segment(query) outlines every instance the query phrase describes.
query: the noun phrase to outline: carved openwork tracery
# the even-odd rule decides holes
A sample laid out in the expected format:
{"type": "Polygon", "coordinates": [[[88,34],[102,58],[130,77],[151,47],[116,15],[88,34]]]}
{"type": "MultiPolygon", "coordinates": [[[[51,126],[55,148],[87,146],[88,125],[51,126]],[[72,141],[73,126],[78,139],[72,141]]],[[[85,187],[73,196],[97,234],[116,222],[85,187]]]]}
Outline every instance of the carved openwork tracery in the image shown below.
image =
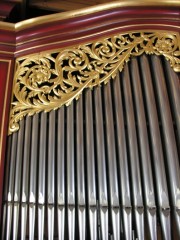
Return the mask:
{"type": "Polygon", "coordinates": [[[19,128],[19,121],[26,115],[33,115],[42,111],[48,112],[64,105],[69,105],[73,99],[78,99],[84,88],[92,88],[103,83],[107,83],[110,78],[114,78],[118,71],[122,71],[125,63],[129,60],[131,56],[138,56],[144,53],[149,54],[163,55],[169,61],[171,66],[176,72],[180,72],[180,38],[178,33],[169,33],[157,31],[145,31],[121,34],[98,40],[91,43],[81,45],[70,48],[54,51],[41,53],[16,60],[16,64],[14,78],[12,105],[10,116],[9,133],[16,132],[19,128]]]}

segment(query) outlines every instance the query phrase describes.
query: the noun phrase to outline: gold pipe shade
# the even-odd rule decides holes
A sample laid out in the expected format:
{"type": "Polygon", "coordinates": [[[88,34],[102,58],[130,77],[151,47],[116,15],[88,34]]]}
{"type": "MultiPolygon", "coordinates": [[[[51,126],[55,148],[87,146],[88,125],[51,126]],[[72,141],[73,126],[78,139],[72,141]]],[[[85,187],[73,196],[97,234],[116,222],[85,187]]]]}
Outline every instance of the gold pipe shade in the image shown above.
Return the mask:
{"type": "Polygon", "coordinates": [[[107,83],[110,79],[115,77],[118,71],[122,71],[125,63],[129,61],[131,56],[139,56],[144,53],[149,54],[163,55],[169,61],[171,66],[176,72],[180,72],[180,37],[179,33],[171,32],[166,32],[158,30],[144,31],[123,33],[105,38],[100,39],[90,43],[85,44],[47,52],[47,51],[17,59],[15,68],[14,79],[11,108],[10,112],[9,135],[19,129],[19,121],[23,119],[26,115],[30,116],[43,111],[48,112],[59,108],[63,105],[69,105],[73,99],[78,99],[82,92],[86,88],[92,88],[103,83],[107,83]]]}

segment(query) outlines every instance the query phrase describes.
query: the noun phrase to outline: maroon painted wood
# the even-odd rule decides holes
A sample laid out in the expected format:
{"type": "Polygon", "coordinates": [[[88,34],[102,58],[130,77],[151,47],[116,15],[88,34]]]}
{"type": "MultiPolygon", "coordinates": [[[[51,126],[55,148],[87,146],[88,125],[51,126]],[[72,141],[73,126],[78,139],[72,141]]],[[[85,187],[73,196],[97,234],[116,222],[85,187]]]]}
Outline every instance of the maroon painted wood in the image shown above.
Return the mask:
{"type": "Polygon", "coordinates": [[[11,95],[12,78],[13,68],[13,60],[11,59],[7,59],[3,58],[2,59],[0,55],[0,215],[1,217],[2,196],[3,184],[4,168],[5,162],[5,151],[6,139],[8,127],[9,112],[11,95]]]}
{"type": "Polygon", "coordinates": [[[143,7],[138,7],[134,8],[121,8],[110,10],[103,11],[101,12],[78,17],[50,22],[46,24],[40,24],[31,28],[21,30],[17,32],[16,41],[17,45],[16,50],[16,58],[21,56],[39,51],[48,50],[55,48],[61,48],[73,45],[91,41],[100,37],[118,33],[123,32],[142,29],[158,29],[172,31],[179,31],[179,27],[180,11],[178,8],[159,8],[149,7],[148,9],[143,7]]]}

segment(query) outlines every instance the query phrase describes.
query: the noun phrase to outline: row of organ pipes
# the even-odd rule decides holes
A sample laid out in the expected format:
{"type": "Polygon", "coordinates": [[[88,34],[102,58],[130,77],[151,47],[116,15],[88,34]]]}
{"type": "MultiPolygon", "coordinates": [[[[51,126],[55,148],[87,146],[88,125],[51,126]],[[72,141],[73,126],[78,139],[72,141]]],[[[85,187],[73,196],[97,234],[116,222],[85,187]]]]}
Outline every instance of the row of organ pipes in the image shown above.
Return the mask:
{"type": "Polygon", "coordinates": [[[42,112],[31,117],[27,117],[20,122],[20,130],[9,137],[6,158],[6,167],[4,193],[2,232],[2,239],[76,239],[109,240],[130,239],[177,239],[180,234],[180,170],[179,166],[180,146],[180,90],[179,77],[171,68],[169,64],[165,59],[155,56],[143,56],[139,58],[134,58],[125,66],[124,70],[106,84],[83,92],[78,101],[73,101],[70,106],[46,113],[42,112]]]}

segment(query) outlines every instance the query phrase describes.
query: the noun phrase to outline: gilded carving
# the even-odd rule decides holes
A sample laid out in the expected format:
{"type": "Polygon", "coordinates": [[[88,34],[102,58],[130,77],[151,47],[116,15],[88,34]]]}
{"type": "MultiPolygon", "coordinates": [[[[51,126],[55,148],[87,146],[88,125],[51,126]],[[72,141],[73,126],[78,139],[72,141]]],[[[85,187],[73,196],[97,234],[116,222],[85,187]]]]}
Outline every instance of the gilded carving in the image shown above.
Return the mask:
{"type": "Polygon", "coordinates": [[[180,72],[180,36],[176,33],[167,33],[160,31],[150,31],[144,32],[120,34],[104,39],[97,40],[91,43],[81,45],[48,53],[46,52],[23,58],[16,60],[13,91],[12,104],[10,115],[9,133],[16,132],[19,128],[19,121],[25,116],[34,114],[43,111],[47,112],[65,105],[69,105],[73,99],[78,99],[84,88],[92,88],[103,83],[107,83],[110,79],[116,76],[117,71],[122,71],[125,63],[129,60],[131,56],[138,56],[144,53],[149,54],[163,55],[170,63],[174,71],[180,72]]]}

